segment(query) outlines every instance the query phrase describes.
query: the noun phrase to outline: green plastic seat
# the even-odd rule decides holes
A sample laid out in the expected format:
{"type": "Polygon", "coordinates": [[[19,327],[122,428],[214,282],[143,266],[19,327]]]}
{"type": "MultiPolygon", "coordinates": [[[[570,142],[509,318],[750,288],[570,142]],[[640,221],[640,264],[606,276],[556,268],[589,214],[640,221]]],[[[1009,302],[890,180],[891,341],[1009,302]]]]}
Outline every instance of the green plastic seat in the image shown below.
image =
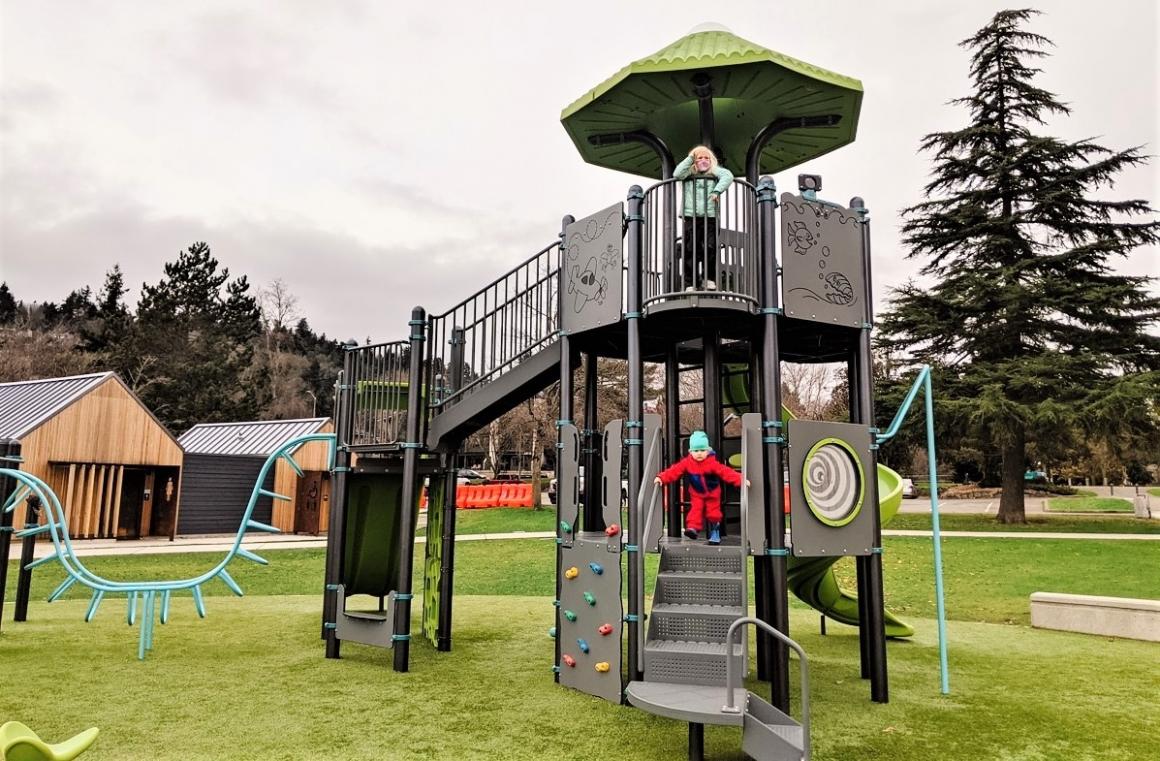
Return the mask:
{"type": "Polygon", "coordinates": [[[99,729],[95,727],[84,731],[69,739],[57,744],[47,744],[30,728],[18,721],[10,721],[0,726],[0,758],[4,761],[70,761],[89,749],[99,733],[99,729]]]}

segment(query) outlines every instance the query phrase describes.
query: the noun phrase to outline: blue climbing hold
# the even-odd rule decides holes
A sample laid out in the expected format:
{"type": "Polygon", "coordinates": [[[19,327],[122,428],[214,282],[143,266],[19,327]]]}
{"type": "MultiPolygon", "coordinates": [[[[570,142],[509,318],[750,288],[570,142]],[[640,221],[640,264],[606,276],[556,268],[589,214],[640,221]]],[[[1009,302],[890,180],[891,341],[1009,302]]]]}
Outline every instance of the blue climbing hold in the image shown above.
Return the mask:
{"type": "Polygon", "coordinates": [[[590,562],[589,567],[595,575],[603,575],[603,568],[601,564],[594,562],[590,562]]]}
{"type": "Polygon", "coordinates": [[[586,640],[582,639],[577,639],[578,646],[583,653],[589,653],[590,648],[586,640]]]}

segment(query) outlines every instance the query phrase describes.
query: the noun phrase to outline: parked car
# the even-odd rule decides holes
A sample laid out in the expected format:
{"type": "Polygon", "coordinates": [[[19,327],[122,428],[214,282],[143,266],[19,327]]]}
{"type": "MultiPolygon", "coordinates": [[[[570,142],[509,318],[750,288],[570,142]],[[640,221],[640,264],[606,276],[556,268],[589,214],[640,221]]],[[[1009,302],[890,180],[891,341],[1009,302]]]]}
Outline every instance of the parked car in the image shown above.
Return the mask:
{"type": "MultiPolygon", "coordinates": [[[[549,483],[548,490],[549,501],[553,504],[558,504],[558,493],[557,478],[552,478],[549,483]]],[[[627,506],[628,502],[628,490],[627,479],[622,479],[621,484],[621,507],[627,506]]],[[[585,488],[583,468],[581,468],[579,478],[579,489],[582,496],[585,488]]]]}
{"type": "Polygon", "coordinates": [[[918,491],[912,479],[908,478],[902,478],[902,497],[909,499],[918,498],[918,491]]]}
{"type": "Polygon", "coordinates": [[[457,484],[459,485],[480,483],[487,480],[486,476],[473,469],[466,468],[458,469],[457,478],[457,484]]]}

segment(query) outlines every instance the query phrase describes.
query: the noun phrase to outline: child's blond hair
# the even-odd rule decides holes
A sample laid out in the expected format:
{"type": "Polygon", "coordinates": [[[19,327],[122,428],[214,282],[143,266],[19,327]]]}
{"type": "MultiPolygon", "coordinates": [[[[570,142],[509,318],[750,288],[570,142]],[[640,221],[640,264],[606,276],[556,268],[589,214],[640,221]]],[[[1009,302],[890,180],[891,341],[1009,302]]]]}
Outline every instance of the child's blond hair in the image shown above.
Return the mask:
{"type": "Polygon", "coordinates": [[[716,170],[719,164],[718,160],[714,152],[708,147],[704,145],[697,145],[689,151],[689,156],[693,157],[695,163],[697,154],[700,153],[707,154],[710,161],[710,172],[716,170]]]}

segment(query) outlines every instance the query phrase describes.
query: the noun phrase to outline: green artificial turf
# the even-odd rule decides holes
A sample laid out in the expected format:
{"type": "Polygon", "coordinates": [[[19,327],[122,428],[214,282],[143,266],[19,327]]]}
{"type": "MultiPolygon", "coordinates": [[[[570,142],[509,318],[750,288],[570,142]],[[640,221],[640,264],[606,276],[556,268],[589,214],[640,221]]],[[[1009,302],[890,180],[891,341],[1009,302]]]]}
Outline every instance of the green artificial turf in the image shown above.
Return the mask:
{"type": "MultiPolygon", "coordinates": [[[[631,759],[665,761],[685,757],[686,725],[555,686],[551,675],[552,642],[544,633],[553,612],[540,598],[465,596],[457,603],[452,653],[438,653],[417,635],[411,646],[410,673],[394,673],[390,651],[346,643],[340,660],[325,660],[319,634],[317,597],[280,596],[216,601],[206,621],[183,609],[157,631],[155,651],[143,662],[135,660],[135,634],[115,615],[82,624],[83,602],[34,603],[30,621],[0,635],[0,654],[6,678],[0,682],[0,717],[20,719],[54,742],[93,725],[102,733],[83,761],[438,759],[631,759]]],[[[867,682],[858,678],[858,648],[855,630],[831,625],[829,636],[819,636],[813,616],[794,610],[791,629],[810,655],[814,760],[971,761],[981,758],[1013,760],[1123,761],[1150,758],[1158,725],[1152,709],[1156,692],[1155,644],[1034,630],[1025,627],[953,622],[948,629],[951,694],[939,695],[935,625],[918,619],[915,639],[889,644],[890,703],[871,704],[867,682]]],[[[707,727],[706,757],[731,761],[743,760],[738,729],[707,727]]],[[[791,675],[798,714],[796,666],[791,675]]],[[[750,682],[751,689],[767,695],[767,687],[750,682]]]]}
{"type": "Polygon", "coordinates": [[[1049,499],[1047,503],[1047,510],[1054,512],[1062,512],[1111,513],[1133,513],[1133,507],[1132,502],[1124,499],[1107,497],[1067,497],[1049,499]]]}
{"type": "MultiPolygon", "coordinates": [[[[1026,524],[1000,524],[993,515],[940,513],[940,530],[945,531],[978,531],[1011,532],[1117,533],[1130,534],[1160,534],[1160,521],[1148,521],[1111,515],[1059,515],[1029,516],[1026,524]]],[[[908,513],[899,513],[887,524],[886,529],[915,530],[931,530],[932,521],[930,514],[908,513]]]]}

